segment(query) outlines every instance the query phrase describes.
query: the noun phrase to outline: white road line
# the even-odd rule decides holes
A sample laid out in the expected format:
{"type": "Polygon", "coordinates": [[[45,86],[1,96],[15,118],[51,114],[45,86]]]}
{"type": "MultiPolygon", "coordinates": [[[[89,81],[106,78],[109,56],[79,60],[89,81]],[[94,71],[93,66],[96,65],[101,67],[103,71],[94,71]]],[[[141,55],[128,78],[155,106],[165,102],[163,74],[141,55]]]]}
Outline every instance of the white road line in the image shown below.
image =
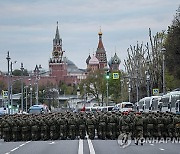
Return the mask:
{"type": "Polygon", "coordinates": [[[10,151],[12,152],[16,150],[20,148],[18,147],[15,148],[10,151]]]}
{"type": "Polygon", "coordinates": [[[149,144],[152,146],[154,146],[154,144],[149,144]]]}
{"type": "Polygon", "coordinates": [[[55,142],[50,142],[52,143],[48,143],[51,144],[55,144],[55,142]]]}
{"type": "Polygon", "coordinates": [[[166,149],[160,148],[158,149],[163,150],[164,150],[166,149]]]}
{"type": "Polygon", "coordinates": [[[90,152],[90,154],[95,154],[95,151],[92,143],[90,139],[89,138],[87,139],[90,152]]]}
{"type": "Polygon", "coordinates": [[[83,140],[81,139],[80,138],[79,143],[78,154],[83,154],[83,140]]]}
{"type": "Polygon", "coordinates": [[[14,151],[27,144],[31,142],[32,141],[28,141],[24,143],[15,148],[11,150],[9,151],[11,152],[7,152],[4,154],[9,154],[14,151]]]}

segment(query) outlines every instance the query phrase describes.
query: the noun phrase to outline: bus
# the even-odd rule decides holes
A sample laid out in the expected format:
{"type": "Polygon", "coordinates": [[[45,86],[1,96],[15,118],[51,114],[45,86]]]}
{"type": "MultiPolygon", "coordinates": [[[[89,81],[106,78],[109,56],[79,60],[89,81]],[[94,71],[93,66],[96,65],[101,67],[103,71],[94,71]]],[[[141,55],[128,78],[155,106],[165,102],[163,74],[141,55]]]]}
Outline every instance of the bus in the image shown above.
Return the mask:
{"type": "Polygon", "coordinates": [[[176,113],[177,108],[178,110],[177,105],[179,99],[180,101],[180,91],[172,91],[162,96],[161,101],[160,107],[162,112],[166,112],[167,111],[176,113]]]}
{"type": "Polygon", "coordinates": [[[140,112],[145,112],[154,111],[154,112],[159,110],[159,106],[161,99],[162,96],[153,96],[149,97],[145,97],[139,100],[139,102],[137,104],[137,110],[140,112]]]}

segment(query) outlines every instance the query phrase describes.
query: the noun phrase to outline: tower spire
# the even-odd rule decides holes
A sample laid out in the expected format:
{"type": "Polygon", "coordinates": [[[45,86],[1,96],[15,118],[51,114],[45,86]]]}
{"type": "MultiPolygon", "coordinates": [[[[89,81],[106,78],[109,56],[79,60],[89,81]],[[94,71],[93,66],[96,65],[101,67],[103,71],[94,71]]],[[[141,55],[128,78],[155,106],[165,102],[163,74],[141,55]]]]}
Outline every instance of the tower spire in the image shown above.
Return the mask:
{"type": "Polygon", "coordinates": [[[99,41],[97,51],[99,49],[103,49],[104,51],[104,48],[102,40],[102,34],[103,34],[101,30],[101,26],[100,25],[100,30],[98,34],[99,36],[99,41]]]}
{"type": "Polygon", "coordinates": [[[57,22],[57,26],[56,30],[55,39],[60,39],[58,26],[58,20],[57,22]]]}

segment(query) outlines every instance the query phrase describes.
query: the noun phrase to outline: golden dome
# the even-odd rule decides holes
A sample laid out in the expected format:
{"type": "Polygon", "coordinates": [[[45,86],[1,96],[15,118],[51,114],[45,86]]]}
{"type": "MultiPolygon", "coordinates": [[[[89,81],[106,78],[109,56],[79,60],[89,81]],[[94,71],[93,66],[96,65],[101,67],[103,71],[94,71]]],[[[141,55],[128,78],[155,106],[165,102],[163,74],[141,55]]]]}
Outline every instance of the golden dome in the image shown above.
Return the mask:
{"type": "Polygon", "coordinates": [[[100,30],[98,34],[98,35],[102,35],[101,27],[100,26],[100,30]]]}

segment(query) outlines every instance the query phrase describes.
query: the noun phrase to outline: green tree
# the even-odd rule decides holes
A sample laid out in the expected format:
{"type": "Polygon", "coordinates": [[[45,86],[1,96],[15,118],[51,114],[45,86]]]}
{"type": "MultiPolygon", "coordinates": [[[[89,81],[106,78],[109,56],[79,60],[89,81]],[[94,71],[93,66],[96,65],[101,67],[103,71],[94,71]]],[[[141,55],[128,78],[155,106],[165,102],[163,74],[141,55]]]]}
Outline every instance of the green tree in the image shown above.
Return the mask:
{"type": "Polygon", "coordinates": [[[2,91],[2,90],[6,90],[6,85],[4,81],[0,80],[0,95],[2,91]]]}
{"type": "MultiPolygon", "coordinates": [[[[11,73],[15,76],[21,76],[21,70],[20,69],[16,69],[11,73]]],[[[23,76],[29,76],[29,74],[26,68],[25,70],[24,68],[23,72],[23,76]]]]}
{"type": "MultiPolygon", "coordinates": [[[[168,27],[168,31],[167,38],[165,42],[166,53],[165,54],[165,61],[167,73],[173,78],[171,86],[166,88],[175,88],[180,87],[180,12],[177,11],[176,15],[173,21],[171,26],[168,27]]],[[[180,6],[178,10],[180,11],[180,6]]]]}

